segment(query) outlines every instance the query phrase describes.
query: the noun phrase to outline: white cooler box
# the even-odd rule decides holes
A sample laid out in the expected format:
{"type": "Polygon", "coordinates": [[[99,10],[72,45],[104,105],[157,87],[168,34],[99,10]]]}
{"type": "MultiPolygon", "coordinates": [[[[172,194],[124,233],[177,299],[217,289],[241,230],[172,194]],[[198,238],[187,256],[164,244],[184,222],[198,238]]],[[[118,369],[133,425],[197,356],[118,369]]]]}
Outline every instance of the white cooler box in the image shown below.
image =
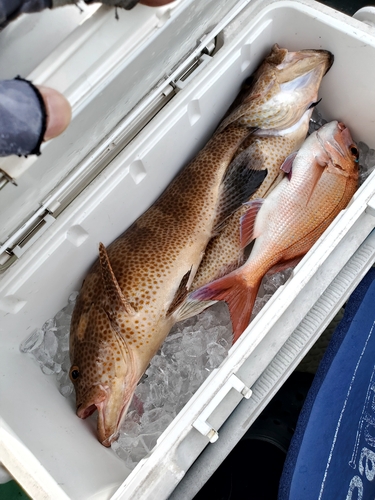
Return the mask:
{"type": "Polygon", "coordinates": [[[79,18],[75,9],[59,36],[58,45],[45,48],[59,18],[54,11],[43,13],[49,32],[27,28],[38,17],[22,18],[1,33],[0,44],[13,45],[23,32],[25,46],[30,43],[29,58],[17,65],[18,52],[13,58],[14,74],[0,74],[9,77],[26,70],[34,81],[61,89],[73,104],[73,123],[61,137],[43,146],[43,154],[37,158],[1,160],[0,197],[0,460],[34,499],[137,499],[192,498],[238,441],[312,345],[375,260],[375,174],[371,175],[358,191],[348,208],[341,213],[295,270],[292,278],[280,288],[240,338],[219,368],[215,370],[161,436],[152,452],[130,473],[112,450],[102,447],[92,434],[92,423],[80,420],[56,387],[55,378],[45,376],[31,359],[19,351],[20,342],[64,306],[71,292],[77,289],[97,254],[99,241],[109,244],[152,204],[183,165],[205,144],[246,77],[254,71],[275,42],[290,49],[321,48],[332,51],[336,61],[321,85],[319,109],[326,119],[340,119],[349,127],[354,138],[375,147],[375,28],[371,24],[371,8],[356,14],[367,23],[347,17],[312,0],[259,1],[181,0],[158,10],[139,6],[130,12],[119,12],[120,19],[116,22],[113,9],[91,5],[79,18]],[[44,47],[44,53],[33,49],[35,42],[44,47]]]}

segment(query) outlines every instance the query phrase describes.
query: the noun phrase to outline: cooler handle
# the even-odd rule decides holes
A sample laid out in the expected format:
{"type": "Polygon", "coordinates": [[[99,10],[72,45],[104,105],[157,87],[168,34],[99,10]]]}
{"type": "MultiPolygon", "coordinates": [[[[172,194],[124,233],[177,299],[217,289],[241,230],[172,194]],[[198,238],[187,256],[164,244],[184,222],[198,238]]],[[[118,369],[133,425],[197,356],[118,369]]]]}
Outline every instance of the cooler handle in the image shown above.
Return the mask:
{"type": "Polygon", "coordinates": [[[359,9],[354,15],[353,13],[353,18],[363,22],[368,25],[372,27],[375,27],[375,7],[373,6],[366,6],[366,7],[359,9]]]}

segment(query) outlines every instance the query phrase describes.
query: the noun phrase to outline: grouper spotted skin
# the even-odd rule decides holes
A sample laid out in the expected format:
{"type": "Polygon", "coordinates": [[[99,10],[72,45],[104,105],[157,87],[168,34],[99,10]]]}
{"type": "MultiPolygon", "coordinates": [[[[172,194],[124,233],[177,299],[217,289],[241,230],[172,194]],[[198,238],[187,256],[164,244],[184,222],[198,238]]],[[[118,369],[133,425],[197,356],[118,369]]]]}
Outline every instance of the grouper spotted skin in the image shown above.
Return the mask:
{"type": "MultiPolygon", "coordinates": [[[[258,75],[257,96],[248,101],[250,123],[246,123],[246,103],[242,101],[240,118],[227,121],[198,154],[176,177],[156,202],[117,239],[107,249],[100,243],[99,256],[84,281],[73,312],[70,336],[71,379],[75,387],[77,415],[84,419],[98,409],[98,439],[106,447],[117,438],[119,428],[132,398],[136,385],[173,325],[178,321],[193,314],[196,301],[189,302],[186,298],[209,240],[223,228],[225,220],[246,201],[262,182],[267,173],[256,164],[250,169],[245,165],[232,164],[232,159],[241,144],[255,129],[263,126],[262,117],[269,126],[267,95],[272,78],[285,80],[284,71],[291,79],[299,78],[307,70],[300,62],[302,56],[290,57],[287,50],[274,46],[270,56],[273,61],[258,75]],[[270,73],[276,62],[283,67],[276,72],[270,73]],[[261,81],[264,75],[265,80],[263,96],[261,81]],[[250,117],[252,113],[257,113],[257,121],[250,117]],[[258,99],[258,106],[253,103],[258,99]]],[[[319,50],[314,65],[327,68],[332,55],[319,50]]],[[[277,129],[277,118],[271,125],[277,129]]],[[[284,126],[285,120],[282,116],[280,122],[284,126]]],[[[301,105],[307,109],[311,103],[301,105]]]]}

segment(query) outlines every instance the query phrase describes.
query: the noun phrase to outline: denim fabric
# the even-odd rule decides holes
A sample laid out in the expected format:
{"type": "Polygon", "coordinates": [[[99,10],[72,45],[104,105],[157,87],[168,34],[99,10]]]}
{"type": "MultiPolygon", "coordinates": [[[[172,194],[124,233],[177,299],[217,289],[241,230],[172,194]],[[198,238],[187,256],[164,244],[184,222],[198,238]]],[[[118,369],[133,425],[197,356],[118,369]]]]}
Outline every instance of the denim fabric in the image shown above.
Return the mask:
{"type": "Polygon", "coordinates": [[[20,79],[0,81],[0,156],[6,156],[14,154],[18,155],[39,154],[39,148],[45,132],[45,126],[46,116],[43,102],[39,93],[31,83],[20,79]]]}

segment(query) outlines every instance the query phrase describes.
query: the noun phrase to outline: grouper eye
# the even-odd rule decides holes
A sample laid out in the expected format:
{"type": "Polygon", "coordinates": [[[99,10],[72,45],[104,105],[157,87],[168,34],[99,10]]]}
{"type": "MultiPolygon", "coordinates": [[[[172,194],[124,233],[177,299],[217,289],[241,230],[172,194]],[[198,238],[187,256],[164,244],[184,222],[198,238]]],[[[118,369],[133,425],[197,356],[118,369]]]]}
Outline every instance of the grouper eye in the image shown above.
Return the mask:
{"type": "Polygon", "coordinates": [[[76,380],[79,376],[79,368],[76,366],[72,366],[70,370],[70,375],[69,373],[70,378],[72,381],[76,380]]]}

